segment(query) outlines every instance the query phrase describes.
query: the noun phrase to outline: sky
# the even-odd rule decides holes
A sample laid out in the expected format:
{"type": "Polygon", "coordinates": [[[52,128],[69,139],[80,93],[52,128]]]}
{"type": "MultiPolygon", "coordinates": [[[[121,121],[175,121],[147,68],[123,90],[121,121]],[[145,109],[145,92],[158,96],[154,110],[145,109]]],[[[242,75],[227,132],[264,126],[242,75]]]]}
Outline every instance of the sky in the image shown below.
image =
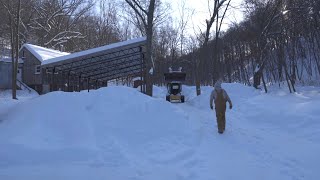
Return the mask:
{"type": "MultiPolygon", "coordinates": [[[[181,3],[184,1],[186,2],[186,6],[185,9],[190,12],[194,10],[194,13],[188,24],[188,32],[190,35],[194,35],[195,31],[199,32],[199,28],[203,31],[204,31],[206,26],[205,24],[205,20],[210,18],[210,15],[208,7],[208,0],[166,0],[167,2],[171,4],[172,9],[172,13],[176,18],[180,18],[179,11],[179,7],[181,7],[181,3]]],[[[230,25],[231,24],[235,22],[239,22],[243,20],[243,15],[242,11],[243,11],[241,4],[243,3],[243,0],[231,0],[230,6],[226,14],[224,21],[223,20],[222,30],[227,30],[230,25]]],[[[209,0],[211,9],[213,9],[214,4],[214,0],[209,0]]],[[[223,12],[222,10],[221,13],[223,12]]]]}

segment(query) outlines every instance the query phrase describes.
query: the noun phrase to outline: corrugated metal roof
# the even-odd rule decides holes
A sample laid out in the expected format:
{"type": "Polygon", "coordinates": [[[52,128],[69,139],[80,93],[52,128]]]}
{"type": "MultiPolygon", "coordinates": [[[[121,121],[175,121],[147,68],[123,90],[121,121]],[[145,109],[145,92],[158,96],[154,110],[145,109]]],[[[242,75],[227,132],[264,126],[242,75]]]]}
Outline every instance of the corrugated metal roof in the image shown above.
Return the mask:
{"type": "Polygon", "coordinates": [[[42,62],[42,68],[52,69],[56,72],[68,73],[75,74],[83,78],[99,80],[109,80],[122,77],[130,76],[138,74],[139,76],[144,70],[144,54],[146,42],[146,37],[141,37],[143,38],[139,38],[121,42],[108,45],[79,52],[64,56],[52,59],[42,62]]]}

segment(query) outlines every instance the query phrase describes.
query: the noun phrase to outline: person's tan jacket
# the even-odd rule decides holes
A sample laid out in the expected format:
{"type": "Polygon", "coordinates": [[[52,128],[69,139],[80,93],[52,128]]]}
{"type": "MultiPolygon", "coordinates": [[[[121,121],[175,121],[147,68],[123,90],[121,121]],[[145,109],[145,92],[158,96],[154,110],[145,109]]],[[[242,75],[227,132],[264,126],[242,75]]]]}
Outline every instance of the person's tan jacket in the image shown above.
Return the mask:
{"type": "MultiPolygon", "coordinates": [[[[210,107],[213,107],[213,100],[214,102],[217,98],[217,93],[220,91],[222,91],[223,97],[225,101],[225,102],[229,102],[230,105],[232,105],[232,103],[230,99],[230,98],[225,90],[221,88],[222,89],[217,90],[213,90],[211,93],[210,100],[210,107]]],[[[214,105],[217,106],[217,104],[214,105]]]]}

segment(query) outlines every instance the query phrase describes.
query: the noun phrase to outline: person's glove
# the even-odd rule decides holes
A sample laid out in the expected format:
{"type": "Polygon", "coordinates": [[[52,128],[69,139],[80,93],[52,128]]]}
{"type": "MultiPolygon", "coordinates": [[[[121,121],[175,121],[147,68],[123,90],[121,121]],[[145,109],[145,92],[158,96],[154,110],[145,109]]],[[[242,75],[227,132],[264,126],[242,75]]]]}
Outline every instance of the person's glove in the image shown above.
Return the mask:
{"type": "Polygon", "coordinates": [[[232,105],[230,105],[229,108],[232,109],[232,105]]]}
{"type": "Polygon", "coordinates": [[[213,110],[213,106],[209,107],[213,110]]]}

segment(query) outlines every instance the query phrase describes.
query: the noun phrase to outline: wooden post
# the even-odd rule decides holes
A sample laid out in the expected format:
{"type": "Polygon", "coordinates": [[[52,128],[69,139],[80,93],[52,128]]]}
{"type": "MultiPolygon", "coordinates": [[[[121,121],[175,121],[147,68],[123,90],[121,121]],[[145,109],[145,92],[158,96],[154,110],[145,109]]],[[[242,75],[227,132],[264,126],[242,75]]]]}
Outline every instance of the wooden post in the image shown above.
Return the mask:
{"type": "Polygon", "coordinates": [[[87,78],[87,85],[88,93],[90,90],[90,86],[89,88],[90,82],[89,83],[90,79],[91,78],[87,78]]]}
{"type": "Polygon", "coordinates": [[[52,77],[52,91],[55,91],[57,89],[54,89],[55,85],[55,80],[54,75],[55,71],[55,67],[53,68],[52,77]]]}
{"type": "Polygon", "coordinates": [[[70,71],[68,72],[67,85],[67,91],[70,92],[71,91],[70,84],[70,71]]]}
{"type": "Polygon", "coordinates": [[[142,47],[140,47],[141,59],[141,70],[140,79],[142,83],[141,82],[140,88],[140,90],[143,94],[144,92],[145,94],[144,89],[143,87],[145,83],[144,74],[144,54],[142,52],[143,48],[142,50],[142,47]]]}
{"type": "Polygon", "coordinates": [[[78,78],[78,92],[82,91],[81,90],[81,75],[79,75],[78,78]]]}

